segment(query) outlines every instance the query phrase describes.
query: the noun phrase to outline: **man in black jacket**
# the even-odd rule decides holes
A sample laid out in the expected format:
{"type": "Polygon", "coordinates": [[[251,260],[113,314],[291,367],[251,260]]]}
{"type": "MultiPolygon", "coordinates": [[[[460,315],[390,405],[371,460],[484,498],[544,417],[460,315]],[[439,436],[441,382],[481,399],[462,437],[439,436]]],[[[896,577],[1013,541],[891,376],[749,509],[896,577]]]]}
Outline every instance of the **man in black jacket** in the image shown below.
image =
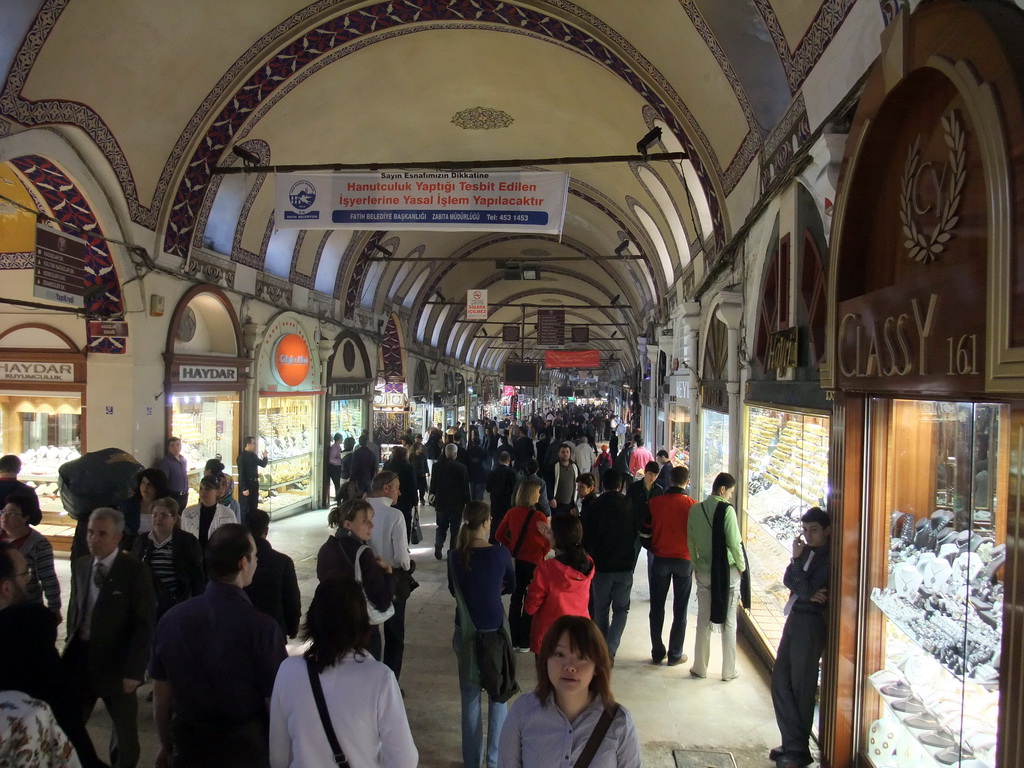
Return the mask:
{"type": "Polygon", "coordinates": [[[498,456],[498,465],[488,474],[486,489],[489,495],[491,510],[491,530],[490,537],[493,544],[493,535],[504,516],[512,505],[512,500],[518,477],[516,472],[511,466],[511,457],[508,451],[501,451],[498,456]]]}
{"type": "Polygon", "coordinates": [[[45,702],[52,708],[56,720],[73,745],[84,768],[97,768],[105,765],[97,756],[83,719],[81,710],[74,698],[55,646],[58,626],[55,615],[40,603],[25,601],[29,572],[25,557],[9,543],[0,542],[0,660],[0,690],[18,690],[45,702]]]}
{"type": "Polygon", "coordinates": [[[584,510],[581,516],[584,547],[593,560],[596,570],[591,587],[591,616],[606,639],[611,657],[614,659],[628,616],[634,569],[639,549],[638,537],[642,520],[637,515],[634,507],[621,492],[622,475],[610,469],[602,478],[604,492],[584,510]]]}
{"type": "Polygon", "coordinates": [[[534,444],[528,433],[528,429],[525,423],[520,427],[513,425],[510,429],[512,440],[514,466],[517,471],[523,472],[527,461],[535,456],[535,449],[534,444]]]}
{"type": "Polygon", "coordinates": [[[259,499],[259,468],[268,466],[268,454],[265,449],[260,457],[256,456],[257,440],[256,436],[246,436],[244,442],[242,451],[238,457],[237,463],[241,493],[239,500],[241,515],[241,522],[244,523],[246,515],[257,508],[259,499]]]}
{"type": "Polygon", "coordinates": [[[771,691],[777,722],[782,738],[782,745],[769,753],[779,768],[801,768],[813,762],[809,749],[809,741],[813,724],[819,664],[827,637],[826,609],[830,571],[830,518],[827,512],[817,507],[808,510],[801,519],[804,534],[793,541],[792,559],[785,572],[784,583],[792,592],[784,611],[787,617],[771,682],[771,691]]]}
{"type": "Polygon", "coordinates": [[[462,519],[463,509],[470,500],[468,472],[463,464],[457,461],[458,445],[450,443],[444,448],[444,457],[436,463],[431,474],[428,500],[436,509],[436,528],[434,554],[436,559],[441,560],[444,542],[449,530],[451,530],[449,548],[454,548],[455,542],[462,519]]]}
{"type": "Polygon", "coordinates": [[[250,584],[244,588],[254,606],[260,611],[275,619],[287,637],[294,639],[298,633],[301,611],[301,600],[294,563],[290,557],[273,549],[267,540],[270,518],[266,511],[258,509],[249,515],[247,525],[256,544],[258,567],[250,584]]]}
{"type": "Polygon", "coordinates": [[[136,768],[140,755],[137,722],[136,689],[144,679],[153,637],[156,603],[152,580],[144,563],[119,549],[124,527],[124,517],[118,510],[101,506],[90,514],[87,531],[89,553],[72,562],[72,581],[67,623],[67,644],[63,659],[75,695],[84,712],[91,713],[97,698],[102,698],[113,723],[109,758],[116,768],[136,768]]]}

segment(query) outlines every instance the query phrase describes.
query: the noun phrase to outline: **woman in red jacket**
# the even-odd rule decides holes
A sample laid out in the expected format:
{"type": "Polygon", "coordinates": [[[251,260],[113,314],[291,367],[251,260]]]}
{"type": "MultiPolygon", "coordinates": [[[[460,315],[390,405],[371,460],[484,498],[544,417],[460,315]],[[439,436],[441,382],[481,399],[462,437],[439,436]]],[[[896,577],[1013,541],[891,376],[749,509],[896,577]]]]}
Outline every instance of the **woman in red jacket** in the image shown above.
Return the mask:
{"type": "Polygon", "coordinates": [[[590,618],[589,605],[591,583],[594,575],[594,563],[582,546],[582,525],[579,518],[574,515],[560,515],[552,518],[550,530],[556,553],[555,557],[543,561],[536,569],[528,589],[524,609],[533,616],[530,646],[534,653],[539,653],[544,636],[551,625],[559,618],[566,615],[580,616],[590,618]]]}
{"type": "Polygon", "coordinates": [[[521,652],[529,652],[532,617],[522,609],[526,592],[538,564],[542,562],[550,549],[550,541],[546,533],[547,519],[543,512],[535,508],[540,499],[541,481],[532,479],[523,479],[516,491],[514,500],[515,506],[506,513],[495,533],[495,541],[511,551],[515,564],[515,589],[510,598],[509,623],[512,644],[521,652]]]}

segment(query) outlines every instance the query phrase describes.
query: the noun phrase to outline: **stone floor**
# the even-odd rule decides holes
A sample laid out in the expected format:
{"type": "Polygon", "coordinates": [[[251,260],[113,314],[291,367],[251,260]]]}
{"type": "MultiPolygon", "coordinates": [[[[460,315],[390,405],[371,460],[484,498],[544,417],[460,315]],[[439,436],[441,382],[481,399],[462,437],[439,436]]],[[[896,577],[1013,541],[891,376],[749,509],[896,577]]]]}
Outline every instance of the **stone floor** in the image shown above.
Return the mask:
{"type": "MultiPolygon", "coordinates": [[[[765,768],[771,765],[766,754],[779,740],[771,705],[767,673],[740,638],[739,679],[726,683],[712,676],[722,659],[714,635],[709,678],[700,680],[688,676],[688,663],[672,668],[649,665],[648,604],[649,597],[645,560],[642,556],[635,573],[632,611],[616,661],[612,685],[617,699],[633,713],[643,747],[643,764],[652,768],[674,768],[673,749],[727,750],[734,754],[738,768],[765,768]]],[[[450,648],[455,604],[447,590],[442,563],[433,559],[431,546],[421,545],[413,550],[420,588],[414,592],[408,604],[406,654],[401,681],[411,726],[424,768],[451,768],[460,766],[459,695],[454,656],[450,648]]],[[[311,598],[316,584],[315,555],[328,533],[325,511],[312,511],[271,524],[270,543],[294,558],[305,606],[311,598]]],[[[158,746],[150,707],[140,701],[140,732],[143,748],[141,766],[151,766],[158,746]]],[[[102,755],[109,737],[109,721],[100,703],[89,725],[102,755]]],[[[529,690],[536,684],[531,655],[521,655],[518,673],[522,689],[529,690]]],[[[685,652],[692,657],[696,599],[692,596],[685,652]]],[[[420,513],[427,544],[433,540],[433,511],[428,507],[420,513]]],[[[70,585],[70,563],[58,558],[58,573],[66,595],[70,585]]]]}

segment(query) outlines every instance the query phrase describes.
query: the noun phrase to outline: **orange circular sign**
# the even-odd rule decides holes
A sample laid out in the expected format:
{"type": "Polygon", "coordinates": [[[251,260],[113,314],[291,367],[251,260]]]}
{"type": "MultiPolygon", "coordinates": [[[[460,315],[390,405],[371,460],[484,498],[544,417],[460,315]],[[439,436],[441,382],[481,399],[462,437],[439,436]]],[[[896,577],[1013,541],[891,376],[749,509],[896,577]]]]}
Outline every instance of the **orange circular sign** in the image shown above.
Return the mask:
{"type": "Polygon", "coordinates": [[[296,334],[288,334],[281,337],[276,344],[274,352],[274,371],[279,381],[285,386],[297,386],[303,383],[307,376],[310,368],[310,353],[308,345],[302,337],[296,334]]]}

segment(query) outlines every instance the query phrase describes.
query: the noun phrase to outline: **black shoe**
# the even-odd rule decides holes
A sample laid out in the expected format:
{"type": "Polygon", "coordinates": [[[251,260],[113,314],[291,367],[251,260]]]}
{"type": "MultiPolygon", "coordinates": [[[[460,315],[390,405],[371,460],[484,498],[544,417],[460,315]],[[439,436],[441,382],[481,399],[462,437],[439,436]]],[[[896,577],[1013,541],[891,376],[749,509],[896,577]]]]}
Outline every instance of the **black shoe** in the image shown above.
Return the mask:
{"type": "Polygon", "coordinates": [[[651,665],[657,665],[661,664],[664,659],[666,655],[666,651],[664,647],[659,650],[652,650],[651,657],[651,665]]]}
{"type": "Polygon", "coordinates": [[[781,746],[773,748],[769,751],[769,759],[772,761],[776,761],[785,755],[785,749],[781,746]]]}
{"type": "Polygon", "coordinates": [[[435,547],[434,551],[434,555],[436,560],[442,560],[442,548],[440,547],[435,547]]]}

